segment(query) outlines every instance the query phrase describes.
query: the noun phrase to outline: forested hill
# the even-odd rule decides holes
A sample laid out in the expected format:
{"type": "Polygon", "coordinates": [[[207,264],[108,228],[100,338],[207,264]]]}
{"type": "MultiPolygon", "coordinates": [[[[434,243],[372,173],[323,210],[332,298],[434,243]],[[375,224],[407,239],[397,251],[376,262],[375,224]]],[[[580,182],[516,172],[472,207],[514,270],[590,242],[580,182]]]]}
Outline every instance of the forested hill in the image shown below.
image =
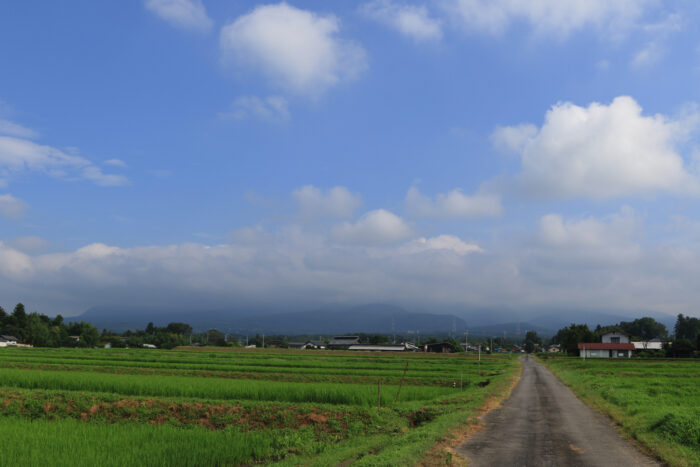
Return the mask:
{"type": "Polygon", "coordinates": [[[262,333],[288,335],[315,334],[339,334],[351,332],[380,333],[405,333],[417,331],[424,333],[446,333],[455,328],[461,333],[467,323],[462,319],[453,315],[409,312],[399,307],[388,305],[366,305],[338,310],[322,310],[279,313],[272,312],[254,313],[242,311],[176,311],[137,309],[127,309],[103,307],[90,309],[81,315],[69,319],[92,322],[99,330],[104,328],[119,332],[129,329],[142,328],[150,321],[159,326],[164,326],[171,322],[187,322],[196,330],[203,330],[215,328],[225,332],[241,334],[250,333],[262,333]]]}

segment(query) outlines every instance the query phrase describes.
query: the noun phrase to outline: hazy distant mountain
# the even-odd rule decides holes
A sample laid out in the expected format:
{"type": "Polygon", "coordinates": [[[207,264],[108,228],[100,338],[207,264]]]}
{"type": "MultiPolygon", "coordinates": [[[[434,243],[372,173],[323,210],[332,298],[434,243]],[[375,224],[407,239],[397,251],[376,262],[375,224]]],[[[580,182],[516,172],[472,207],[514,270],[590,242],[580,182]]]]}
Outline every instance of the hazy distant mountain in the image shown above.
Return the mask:
{"type": "Polygon", "coordinates": [[[81,315],[68,319],[89,321],[99,329],[104,328],[119,332],[129,329],[143,329],[151,321],[158,326],[164,326],[171,322],[187,322],[199,331],[216,328],[225,332],[240,334],[262,333],[287,335],[316,334],[337,334],[358,332],[391,334],[394,330],[398,335],[418,331],[422,334],[450,334],[454,328],[460,339],[467,328],[471,336],[503,336],[504,331],[508,337],[524,336],[530,329],[542,336],[552,336],[561,328],[573,323],[584,323],[592,327],[598,324],[605,326],[646,316],[650,316],[665,324],[671,332],[676,317],[659,313],[647,312],[630,313],[571,310],[541,313],[505,310],[473,310],[435,313],[408,311],[401,307],[389,304],[369,304],[354,307],[333,306],[311,311],[293,311],[281,312],[268,309],[252,310],[208,310],[200,311],[153,309],[130,309],[107,307],[92,308],[81,315]]]}
{"type": "Polygon", "coordinates": [[[465,320],[452,315],[411,312],[397,306],[382,304],[370,304],[361,306],[340,309],[277,313],[254,313],[243,311],[171,311],[148,309],[128,309],[104,307],[90,309],[81,315],[69,319],[73,321],[83,320],[89,321],[99,329],[104,328],[119,332],[129,329],[143,329],[151,321],[159,327],[175,321],[189,323],[196,331],[214,328],[230,333],[241,334],[260,333],[290,335],[311,334],[337,334],[358,332],[391,334],[394,330],[398,335],[416,331],[423,333],[448,333],[455,327],[459,335],[466,326],[465,320]]]}

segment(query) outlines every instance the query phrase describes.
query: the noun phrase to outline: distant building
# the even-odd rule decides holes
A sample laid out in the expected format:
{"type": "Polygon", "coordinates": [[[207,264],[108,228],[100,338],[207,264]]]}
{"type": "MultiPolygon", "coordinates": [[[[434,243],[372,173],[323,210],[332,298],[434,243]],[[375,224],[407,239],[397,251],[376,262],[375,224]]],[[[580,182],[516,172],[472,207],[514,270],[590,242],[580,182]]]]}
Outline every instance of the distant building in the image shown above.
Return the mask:
{"type": "Polygon", "coordinates": [[[157,349],[157,347],[155,345],[151,344],[142,344],[143,349],[144,348],[151,349],[157,349]]]}
{"type": "Polygon", "coordinates": [[[304,350],[302,349],[312,348],[309,346],[309,342],[288,342],[287,347],[291,349],[299,349],[304,350]]]}
{"type": "Polygon", "coordinates": [[[339,350],[347,350],[351,346],[360,344],[360,340],[359,336],[335,336],[329,343],[327,347],[330,349],[339,350]]]}
{"type": "Polygon", "coordinates": [[[447,342],[443,342],[439,343],[429,343],[424,345],[424,352],[443,353],[450,353],[455,351],[454,347],[451,343],[447,342]]]}
{"type": "Polygon", "coordinates": [[[9,335],[0,335],[0,347],[15,346],[19,345],[18,344],[18,340],[16,337],[9,335]]]}
{"type": "Polygon", "coordinates": [[[385,351],[394,352],[413,351],[417,351],[420,349],[414,345],[410,343],[403,343],[395,345],[391,344],[381,345],[365,344],[361,344],[353,345],[349,346],[348,350],[355,351],[385,351]]]}
{"type": "Polygon", "coordinates": [[[617,330],[605,333],[601,337],[602,342],[598,343],[578,343],[579,355],[583,358],[630,358],[635,348],[634,344],[630,343],[628,334],[622,331],[617,330]]]}
{"type": "Polygon", "coordinates": [[[658,338],[655,338],[648,341],[631,342],[635,347],[635,351],[654,350],[663,350],[663,344],[662,340],[658,338]]]}
{"type": "Polygon", "coordinates": [[[630,343],[578,343],[579,355],[585,358],[630,358],[635,349],[634,345],[630,343]]]}

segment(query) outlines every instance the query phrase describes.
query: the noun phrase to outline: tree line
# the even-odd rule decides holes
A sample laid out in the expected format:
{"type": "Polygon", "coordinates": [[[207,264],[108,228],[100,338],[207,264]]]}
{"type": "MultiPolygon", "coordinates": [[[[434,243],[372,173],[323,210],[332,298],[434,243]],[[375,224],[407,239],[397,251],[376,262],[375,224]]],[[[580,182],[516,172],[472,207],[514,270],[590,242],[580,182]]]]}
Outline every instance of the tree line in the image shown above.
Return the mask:
{"type": "Polygon", "coordinates": [[[0,306],[0,334],[15,337],[21,342],[38,347],[92,347],[98,344],[100,340],[100,334],[96,328],[89,323],[83,322],[72,322],[66,323],[60,314],[53,318],[35,312],[27,313],[23,304],[18,303],[10,315],[0,306]]]}

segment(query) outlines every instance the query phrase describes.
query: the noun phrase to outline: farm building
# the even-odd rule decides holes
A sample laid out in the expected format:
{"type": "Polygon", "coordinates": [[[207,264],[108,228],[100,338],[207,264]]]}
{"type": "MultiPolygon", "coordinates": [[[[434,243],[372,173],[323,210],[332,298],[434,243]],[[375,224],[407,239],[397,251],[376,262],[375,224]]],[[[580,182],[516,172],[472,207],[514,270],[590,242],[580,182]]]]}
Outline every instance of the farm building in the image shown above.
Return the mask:
{"type": "Polygon", "coordinates": [[[292,341],[288,342],[287,347],[290,349],[306,349],[308,344],[307,342],[290,342],[292,341]]]}
{"type": "Polygon", "coordinates": [[[439,343],[429,343],[424,345],[424,352],[445,353],[449,353],[454,352],[454,347],[451,343],[447,342],[443,342],[439,343]]]}
{"type": "Polygon", "coordinates": [[[419,351],[418,347],[410,343],[403,343],[401,344],[391,344],[379,345],[365,344],[351,345],[347,350],[362,351],[388,351],[392,352],[401,351],[419,351]]]}
{"type": "Polygon", "coordinates": [[[359,336],[335,336],[329,343],[327,347],[330,349],[341,350],[347,350],[351,346],[360,344],[360,340],[359,336]]]}
{"type": "Polygon", "coordinates": [[[631,342],[635,347],[635,351],[654,350],[663,350],[663,343],[660,338],[655,338],[648,341],[631,342]]]}
{"type": "Polygon", "coordinates": [[[313,341],[309,340],[304,342],[288,342],[287,347],[291,349],[299,349],[303,350],[308,349],[325,349],[327,344],[323,341],[313,341]]]}

